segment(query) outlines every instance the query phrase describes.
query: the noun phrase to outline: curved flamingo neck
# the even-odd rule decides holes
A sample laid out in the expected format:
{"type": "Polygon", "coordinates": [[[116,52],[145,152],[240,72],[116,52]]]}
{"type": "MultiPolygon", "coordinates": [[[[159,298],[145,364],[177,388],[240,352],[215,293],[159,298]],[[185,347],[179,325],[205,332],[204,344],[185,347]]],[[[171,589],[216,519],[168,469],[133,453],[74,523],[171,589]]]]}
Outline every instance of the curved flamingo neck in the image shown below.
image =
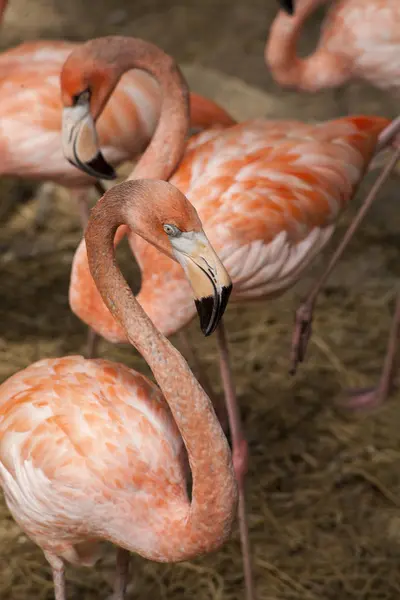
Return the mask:
{"type": "Polygon", "coordinates": [[[141,69],[152,75],[160,86],[162,99],[160,117],[154,134],[146,150],[137,164],[130,178],[143,178],[168,179],[179,163],[185,150],[185,142],[188,134],[190,121],[189,112],[189,92],[187,84],[175,60],[155,45],[140,39],[120,36],[109,36],[89,41],[82,47],[81,52],[84,59],[91,57],[97,69],[93,73],[94,80],[103,78],[103,82],[99,85],[92,103],[93,119],[97,119],[122,75],[132,69],[141,69]]]}
{"type": "MultiPolygon", "coordinates": [[[[168,403],[187,450],[193,478],[192,502],[189,507],[185,505],[179,516],[171,515],[168,521],[170,531],[159,541],[153,555],[149,550],[145,556],[158,560],[179,561],[185,560],[220,547],[229,534],[236,507],[236,486],[230,451],[209,399],[193,375],[183,357],[154,326],[133,295],[116,263],[113,244],[116,230],[125,223],[136,233],[144,235],[136,225],[140,218],[140,211],[151,210],[149,199],[162,194],[157,188],[157,182],[141,181],[131,181],[128,196],[126,195],[127,185],[123,184],[125,193],[117,186],[108,192],[97,204],[93,210],[85,235],[91,272],[104,301],[116,319],[124,329],[130,342],[142,355],[150,367],[168,403]]],[[[118,539],[120,544],[130,549],[129,540],[118,539]]]]}
{"type": "Polygon", "coordinates": [[[325,46],[321,44],[313,54],[304,59],[297,57],[297,45],[303,25],[319,5],[326,3],[326,0],[304,0],[297,3],[294,16],[289,16],[283,13],[279,14],[271,26],[270,34],[265,47],[265,61],[276,81],[281,85],[289,87],[296,87],[305,91],[317,91],[327,87],[336,87],[346,82],[350,75],[347,59],[343,56],[334,53],[325,46]]]}

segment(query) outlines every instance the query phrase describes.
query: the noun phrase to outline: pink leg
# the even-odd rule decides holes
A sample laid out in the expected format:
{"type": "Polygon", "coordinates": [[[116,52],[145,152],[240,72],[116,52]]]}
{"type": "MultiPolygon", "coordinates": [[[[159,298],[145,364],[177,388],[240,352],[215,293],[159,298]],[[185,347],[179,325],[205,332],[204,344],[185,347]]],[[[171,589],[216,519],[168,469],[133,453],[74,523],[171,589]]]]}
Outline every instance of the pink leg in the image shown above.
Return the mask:
{"type": "Polygon", "coordinates": [[[365,215],[375,199],[382,186],[393,170],[400,157],[400,146],[393,154],[390,160],[382,171],[356,216],[353,220],[341,242],[332,257],[326,269],[311,291],[307,299],[300,306],[296,312],[295,321],[295,327],[292,338],[290,374],[295,374],[298,364],[304,360],[308,342],[311,337],[313,312],[317,297],[320,291],[357,229],[365,215]]]}
{"type": "Polygon", "coordinates": [[[231,435],[233,455],[233,463],[237,480],[239,493],[238,514],[244,569],[244,574],[246,590],[246,600],[255,600],[255,594],[251,560],[251,555],[245,499],[245,478],[248,468],[248,445],[243,433],[241,419],[230,364],[228,348],[223,320],[221,320],[217,330],[217,339],[220,357],[220,369],[225,395],[225,399],[228,416],[231,435]]]}
{"type": "Polygon", "coordinates": [[[351,397],[350,401],[346,403],[346,407],[357,409],[377,407],[382,404],[390,393],[393,386],[396,370],[396,354],[400,339],[400,289],[397,295],[395,310],[391,326],[385,359],[379,384],[376,388],[362,389],[354,390],[350,392],[351,397]]]}
{"type": "MultiPolygon", "coordinates": [[[[74,197],[77,203],[79,211],[82,228],[85,231],[90,215],[90,208],[87,199],[89,188],[85,187],[83,188],[76,188],[71,191],[71,195],[74,197]]],[[[86,345],[86,350],[85,354],[86,358],[95,358],[100,340],[98,335],[90,328],[88,328],[87,340],[86,345]]],[[[95,187],[100,196],[104,194],[105,190],[100,182],[96,182],[95,187]]]]}
{"type": "Polygon", "coordinates": [[[50,553],[45,552],[45,556],[50,565],[52,569],[53,580],[54,584],[54,594],[55,600],[66,600],[65,574],[63,561],[57,556],[50,553]]]}
{"type": "Polygon", "coordinates": [[[116,576],[113,593],[112,600],[124,600],[127,586],[129,579],[130,553],[126,550],[121,548],[117,548],[116,561],[116,576]]]}
{"type": "Polygon", "coordinates": [[[191,343],[185,330],[178,331],[178,337],[184,349],[184,353],[192,365],[194,371],[199,382],[211,400],[213,404],[215,412],[224,432],[226,432],[228,427],[226,406],[224,401],[221,397],[216,395],[206,372],[200,360],[194,347],[191,343]]]}

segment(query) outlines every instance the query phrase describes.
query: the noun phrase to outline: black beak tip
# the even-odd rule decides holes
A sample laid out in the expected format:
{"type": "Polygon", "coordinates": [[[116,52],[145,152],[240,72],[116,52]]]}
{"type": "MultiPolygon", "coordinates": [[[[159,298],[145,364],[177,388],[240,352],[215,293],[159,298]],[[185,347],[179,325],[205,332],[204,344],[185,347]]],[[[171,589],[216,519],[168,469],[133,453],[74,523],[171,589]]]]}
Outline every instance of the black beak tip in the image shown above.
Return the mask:
{"type": "Polygon", "coordinates": [[[206,337],[210,335],[214,330],[216,325],[213,327],[215,308],[215,300],[213,296],[207,296],[195,300],[196,307],[198,314],[200,323],[200,327],[203,333],[206,337]]]}
{"type": "Polygon", "coordinates": [[[116,173],[114,169],[104,158],[101,152],[98,152],[94,158],[90,161],[85,164],[89,173],[101,179],[109,180],[113,180],[117,177],[116,173]]]}
{"type": "Polygon", "coordinates": [[[278,0],[281,7],[284,11],[291,15],[295,14],[294,13],[294,0],[278,0]]]}
{"type": "Polygon", "coordinates": [[[232,290],[232,284],[228,285],[230,286],[223,286],[221,290],[220,299],[219,316],[218,321],[221,319],[226,309],[232,290]]]}
{"type": "Polygon", "coordinates": [[[199,317],[201,330],[206,337],[210,336],[216,329],[226,309],[232,289],[232,285],[222,287],[220,293],[216,296],[209,296],[198,299],[195,300],[196,307],[199,317]]]}

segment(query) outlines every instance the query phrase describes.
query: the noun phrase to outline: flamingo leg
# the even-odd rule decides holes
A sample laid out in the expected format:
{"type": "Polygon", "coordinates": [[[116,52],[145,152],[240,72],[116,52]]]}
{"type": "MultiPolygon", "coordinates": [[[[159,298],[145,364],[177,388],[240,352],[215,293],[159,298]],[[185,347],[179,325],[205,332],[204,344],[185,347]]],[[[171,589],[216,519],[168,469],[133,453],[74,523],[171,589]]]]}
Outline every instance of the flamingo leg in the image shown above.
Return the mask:
{"type": "MultiPolygon", "coordinates": [[[[85,231],[90,215],[90,208],[87,197],[88,193],[88,188],[75,188],[71,193],[77,203],[83,232],[85,231]]],[[[93,358],[96,356],[100,338],[93,329],[89,328],[88,329],[85,354],[86,358],[93,358]]],[[[101,182],[96,181],[95,188],[100,197],[105,193],[105,189],[101,182]]]]}
{"type": "Polygon", "coordinates": [[[312,332],[312,326],[313,312],[317,297],[330,274],[346,248],[351,239],[361,223],[365,215],[376,198],[382,186],[396,166],[400,156],[400,145],[394,153],[377,179],[366,198],[328,264],[326,269],[321,276],[312,289],[306,300],[301,304],[296,312],[295,321],[295,327],[292,338],[290,374],[295,374],[298,364],[304,360],[308,342],[312,332]]]}
{"type": "Polygon", "coordinates": [[[238,508],[238,515],[244,570],[244,574],[247,600],[255,600],[255,593],[251,560],[251,555],[245,498],[245,477],[248,467],[248,445],[244,436],[229,357],[229,353],[223,320],[221,320],[217,330],[217,341],[219,349],[220,361],[220,369],[225,395],[225,399],[229,422],[232,444],[233,464],[238,485],[238,493],[239,497],[238,508]]]}
{"type": "Polygon", "coordinates": [[[65,572],[64,564],[62,560],[57,556],[47,552],[45,552],[45,556],[51,567],[52,571],[53,580],[54,586],[54,594],[55,600],[66,600],[65,572]]]}
{"type": "Polygon", "coordinates": [[[227,412],[225,402],[220,396],[216,395],[209,378],[194,347],[190,341],[188,336],[185,330],[180,330],[177,335],[184,350],[184,352],[192,366],[198,380],[200,384],[212,401],[216,415],[224,431],[226,432],[228,426],[227,419],[227,412]]]}
{"type": "Polygon", "coordinates": [[[121,548],[117,548],[116,561],[116,577],[114,585],[114,589],[113,593],[112,600],[124,600],[129,579],[130,561],[130,553],[126,550],[121,548]]]}
{"type": "Polygon", "coordinates": [[[382,404],[390,393],[393,386],[396,370],[396,356],[400,338],[400,287],[397,296],[395,309],[391,325],[386,354],[379,384],[376,388],[354,390],[350,391],[351,399],[346,405],[351,408],[358,409],[375,407],[382,404]]]}

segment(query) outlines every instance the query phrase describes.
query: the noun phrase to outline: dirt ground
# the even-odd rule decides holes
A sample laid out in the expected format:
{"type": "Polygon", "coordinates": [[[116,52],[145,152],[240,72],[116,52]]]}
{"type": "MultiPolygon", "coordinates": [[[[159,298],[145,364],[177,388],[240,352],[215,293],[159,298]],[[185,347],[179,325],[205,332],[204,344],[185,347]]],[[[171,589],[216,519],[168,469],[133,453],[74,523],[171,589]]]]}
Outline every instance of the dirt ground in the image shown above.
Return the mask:
{"type": "MultiPolygon", "coordinates": [[[[348,387],[376,382],[384,353],[396,284],[400,276],[398,238],[400,215],[397,205],[398,181],[394,176],[332,277],[319,303],[308,359],[295,378],[288,377],[288,353],[294,309],[322,264],[323,256],[296,288],[277,301],[227,310],[227,323],[239,395],[251,454],[248,488],[249,516],[257,592],[260,600],[378,600],[399,598],[400,494],[399,392],[394,393],[383,409],[353,418],[339,406],[348,387]]],[[[138,35],[157,43],[183,64],[192,87],[219,100],[237,117],[259,116],[322,119],[348,113],[395,114],[395,102],[381,93],[357,82],[343,90],[308,96],[282,91],[273,83],[263,63],[263,45],[277,6],[273,0],[210,0],[179,2],[163,0],[98,0],[89,2],[53,0],[11,0],[0,37],[3,48],[27,39],[60,37],[75,40],[111,33],[138,35]]],[[[67,298],[71,261],[80,237],[79,223],[65,191],[58,189],[45,227],[33,236],[30,231],[37,204],[31,187],[9,179],[2,183],[0,238],[0,381],[39,358],[84,352],[86,329],[70,311],[67,298]]],[[[174,565],[155,565],[136,557],[128,598],[225,600],[244,598],[238,533],[235,528],[231,541],[218,553],[196,561],[174,565]]],[[[51,599],[52,591],[49,570],[42,554],[23,534],[0,503],[0,596],[2,600],[51,599]]],[[[103,560],[92,570],[67,568],[69,600],[107,598],[113,575],[113,553],[109,547],[103,560]]],[[[215,341],[202,339],[196,322],[189,327],[214,383],[218,385],[215,341]]],[[[100,355],[148,371],[136,352],[102,343],[100,355]]],[[[303,51],[311,50],[318,31],[319,12],[308,24],[303,51]]],[[[342,220],[335,239],[339,238],[357,206],[357,200],[342,220]]],[[[359,195],[359,200],[376,175],[370,173],[359,195]]]]}

